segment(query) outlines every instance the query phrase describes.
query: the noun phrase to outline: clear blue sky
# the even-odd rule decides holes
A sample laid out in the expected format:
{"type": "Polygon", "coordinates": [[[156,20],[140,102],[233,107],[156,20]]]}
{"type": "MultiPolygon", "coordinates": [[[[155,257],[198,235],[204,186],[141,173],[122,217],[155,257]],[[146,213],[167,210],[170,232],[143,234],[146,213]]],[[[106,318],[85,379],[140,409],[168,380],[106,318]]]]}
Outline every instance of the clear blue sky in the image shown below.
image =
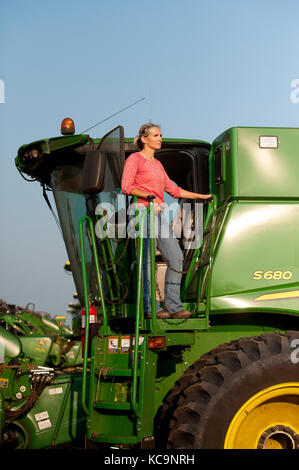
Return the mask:
{"type": "Polygon", "coordinates": [[[75,291],[72,279],[63,269],[67,254],[57,226],[42,197],[42,191],[38,183],[26,183],[15,169],[14,160],[19,147],[34,140],[59,135],[61,118],[71,115],[79,132],[144,96],[144,101],[91,131],[89,135],[100,137],[118,124],[124,125],[126,136],[135,136],[139,126],[150,118],[161,125],[164,137],[196,138],[211,141],[224,130],[234,125],[298,127],[299,105],[296,92],[292,102],[292,80],[299,79],[298,30],[299,0],[148,0],[44,0],[0,0],[0,84],[5,86],[4,97],[0,95],[1,219],[1,244],[0,299],[23,306],[32,301],[38,310],[48,311],[52,315],[65,313],[75,291]]]}

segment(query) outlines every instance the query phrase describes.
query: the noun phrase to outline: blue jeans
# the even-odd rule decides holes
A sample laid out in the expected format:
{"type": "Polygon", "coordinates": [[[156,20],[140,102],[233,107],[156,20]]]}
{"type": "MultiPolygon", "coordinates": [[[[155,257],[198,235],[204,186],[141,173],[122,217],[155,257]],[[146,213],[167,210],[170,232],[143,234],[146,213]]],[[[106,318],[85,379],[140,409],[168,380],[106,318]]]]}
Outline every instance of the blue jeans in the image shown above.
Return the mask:
{"type": "MultiPolygon", "coordinates": [[[[172,230],[163,214],[155,214],[155,235],[162,253],[163,257],[171,267],[178,271],[182,271],[183,267],[183,254],[177,240],[174,235],[172,230]]],[[[169,313],[173,314],[183,309],[183,305],[180,298],[180,290],[182,274],[174,271],[167,266],[165,278],[164,299],[164,303],[166,308],[169,313]]],[[[150,251],[149,216],[147,216],[145,222],[143,244],[143,296],[144,312],[146,316],[151,313],[151,294],[150,271],[150,251]]],[[[140,221],[143,212],[146,208],[143,206],[139,206],[140,221]]],[[[160,302],[156,300],[156,311],[161,311],[160,302]]],[[[131,208],[129,214],[133,215],[133,211],[131,208]]]]}

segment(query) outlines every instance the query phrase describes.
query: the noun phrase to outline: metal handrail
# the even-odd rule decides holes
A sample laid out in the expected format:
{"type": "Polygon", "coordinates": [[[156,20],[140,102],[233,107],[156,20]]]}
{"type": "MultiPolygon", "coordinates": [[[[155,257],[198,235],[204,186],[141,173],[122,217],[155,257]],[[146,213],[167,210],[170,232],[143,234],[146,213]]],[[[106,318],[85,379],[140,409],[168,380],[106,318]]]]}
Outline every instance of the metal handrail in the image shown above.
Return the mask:
{"type": "Polygon", "coordinates": [[[155,221],[154,206],[153,202],[150,202],[149,207],[149,221],[150,229],[149,233],[150,237],[150,269],[151,291],[151,302],[152,324],[152,330],[154,330],[156,325],[156,269],[155,250],[156,246],[155,241],[155,221]]]}
{"type": "Polygon", "coordinates": [[[82,392],[82,407],[86,414],[89,415],[89,410],[86,404],[86,394],[87,372],[88,353],[89,331],[89,323],[90,319],[89,308],[89,303],[88,288],[86,267],[85,254],[84,234],[83,230],[84,222],[88,221],[89,223],[91,238],[93,254],[96,270],[96,274],[99,288],[100,298],[102,306],[103,322],[103,333],[107,334],[108,323],[102,283],[99,266],[94,229],[92,220],[89,216],[85,216],[80,219],[79,227],[80,241],[81,257],[82,271],[84,295],[85,309],[86,314],[85,335],[83,363],[82,392]]]}
{"type": "MultiPolygon", "coordinates": [[[[154,206],[152,201],[140,217],[138,206],[135,206],[138,217],[138,223],[139,235],[137,241],[137,272],[138,276],[137,289],[136,312],[135,337],[135,348],[133,358],[132,391],[132,408],[137,417],[141,414],[137,404],[138,366],[140,327],[140,316],[143,311],[142,278],[143,253],[144,245],[144,226],[146,217],[149,213],[150,235],[150,261],[151,295],[152,317],[152,327],[153,331],[156,321],[155,283],[155,239],[154,206]]],[[[89,334],[89,300],[85,255],[84,232],[84,222],[89,222],[93,255],[95,264],[103,315],[103,333],[105,336],[108,332],[108,321],[100,272],[93,221],[89,216],[85,216],[80,219],[79,227],[82,269],[85,308],[86,314],[85,337],[85,343],[83,363],[82,396],[82,407],[86,414],[89,415],[89,410],[86,404],[86,394],[87,372],[89,334]]]]}
{"type": "MultiPolygon", "coordinates": [[[[135,346],[133,360],[133,366],[132,389],[132,408],[136,415],[139,416],[139,411],[137,405],[137,391],[138,369],[139,335],[140,312],[143,311],[142,306],[143,297],[142,294],[142,274],[143,252],[143,236],[138,237],[137,264],[137,273],[138,277],[137,286],[136,314],[135,333],[135,346]]],[[[141,215],[141,221],[139,220],[138,229],[142,236],[144,232],[144,222],[147,215],[148,209],[141,215]]]]}
{"type": "Polygon", "coordinates": [[[208,330],[209,324],[210,311],[211,299],[211,283],[212,277],[213,255],[214,251],[215,233],[215,225],[217,208],[218,202],[217,203],[217,198],[214,194],[213,198],[212,217],[211,232],[212,230],[211,235],[209,255],[208,281],[207,286],[206,307],[205,311],[206,327],[208,330]]]}
{"type": "MultiPolygon", "coordinates": [[[[150,241],[150,268],[151,290],[152,323],[152,330],[154,330],[156,322],[156,312],[155,289],[155,223],[154,205],[151,201],[146,210],[141,215],[141,221],[138,210],[139,219],[138,226],[139,231],[137,255],[138,265],[137,270],[138,274],[137,293],[137,299],[136,304],[137,310],[136,314],[135,335],[135,347],[133,359],[132,397],[132,408],[136,415],[139,416],[139,411],[137,405],[137,391],[138,369],[139,338],[140,313],[143,311],[142,305],[143,301],[142,290],[142,272],[144,241],[144,224],[147,216],[149,213],[150,241]]],[[[136,213],[139,207],[135,205],[136,213]]]]}
{"type": "MultiPolygon", "coordinates": [[[[108,253],[110,257],[111,261],[111,264],[113,268],[113,274],[115,274],[115,261],[110,242],[109,237],[106,235],[104,236],[101,229],[101,225],[102,224],[98,223],[100,220],[96,215],[97,223],[97,227],[100,232],[101,245],[101,249],[104,261],[105,268],[108,264],[107,255],[106,256],[106,251],[103,245],[104,238],[107,244],[108,253]]],[[[111,286],[111,280],[109,275],[107,272],[107,282],[111,299],[113,299],[113,290],[111,286]]],[[[118,295],[118,298],[120,295],[120,290],[118,280],[116,276],[114,276],[114,278],[118,295]]],[[[115,305],[112,305],[112,308],[115,309],[115,305]]]]}

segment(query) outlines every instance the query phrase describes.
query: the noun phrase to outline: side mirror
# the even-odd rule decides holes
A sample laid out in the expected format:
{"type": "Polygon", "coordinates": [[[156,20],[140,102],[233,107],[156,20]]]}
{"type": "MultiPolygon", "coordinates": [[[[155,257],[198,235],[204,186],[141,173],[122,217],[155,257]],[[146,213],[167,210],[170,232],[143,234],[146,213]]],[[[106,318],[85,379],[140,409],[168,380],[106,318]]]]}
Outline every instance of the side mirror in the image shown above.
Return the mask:
{"type": "Polygon", "coordinates": [[[88,193],[88,194],[101,192],[104,187],[104,182],[106,163],[106,155],[99,150],[92,150],[87,153],[84,165],[83,173],[82,190],[84,194],[88,193]]]}
{"type": "Polygon", "coordinates": [[[125,158],[124,153],[124,130],[122,126],[118,126],[105,135],[101,140],[98,148],[87,153],[85,160],[83,171],[82,190],[83,193],[97,193],[103,191],[105,184],[105,174],[107,159],[116,186],[121,185],[121,177],[125,158]]]}

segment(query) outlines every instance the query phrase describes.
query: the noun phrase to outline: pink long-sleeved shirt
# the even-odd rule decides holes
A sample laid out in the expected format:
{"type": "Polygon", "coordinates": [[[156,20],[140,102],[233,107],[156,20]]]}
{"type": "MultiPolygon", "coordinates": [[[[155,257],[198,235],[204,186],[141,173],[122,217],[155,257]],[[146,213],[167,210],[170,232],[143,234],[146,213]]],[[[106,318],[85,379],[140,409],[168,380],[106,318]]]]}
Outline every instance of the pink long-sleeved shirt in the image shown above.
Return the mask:
{"type": "MultiPolygon", "coordinates": [[[[181,188],[171,181],[164,169],[164,168],[160,161],[156,160],[152,162],[144,157],[139,152],[135,152],[128,157],[125,163],[121,184],[122,193],[129,195],[131,194],[132,189],[138,189],[140,190],[156,196],[156,201],[164,207],[165,206],[164,199],[164,190],[172,196],[172,197],[179,198],[181,193],[181,188]]],[[[149,205],[148,199],[138,198],[138,202],[143,205],[149,205]]]]}

